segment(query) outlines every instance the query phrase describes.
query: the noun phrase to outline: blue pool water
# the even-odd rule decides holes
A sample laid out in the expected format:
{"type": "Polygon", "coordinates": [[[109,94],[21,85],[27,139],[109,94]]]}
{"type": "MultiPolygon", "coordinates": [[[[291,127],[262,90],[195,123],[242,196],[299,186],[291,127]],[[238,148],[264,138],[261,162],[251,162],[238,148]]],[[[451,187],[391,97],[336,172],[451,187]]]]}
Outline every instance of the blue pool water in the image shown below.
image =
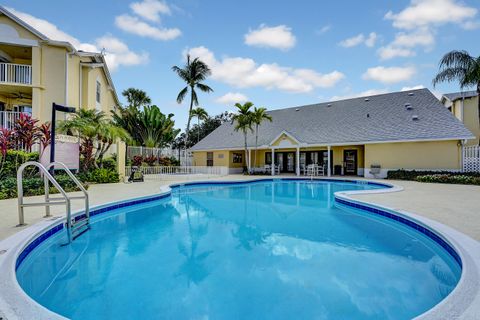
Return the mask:
{"type": "Polygon", "coordinates": [[[345,190],[365,190],[379,187],[365,184],[301,181],[268,181],[245,184],[188,186],[175,188],[171,197],[148,203],[119,209],[94,217],[92,229],[67,246],[61,246],[66,236],[63,231],[48,239],[29,254],[17,270],[18,281],[27,294],[50,310],[73,319],[366,319],[409,319],[433,307],[451,292],[459,280],[462,268],[443,248],[426,236],[393,220],[335,204],[333,192],[345,190]]]}

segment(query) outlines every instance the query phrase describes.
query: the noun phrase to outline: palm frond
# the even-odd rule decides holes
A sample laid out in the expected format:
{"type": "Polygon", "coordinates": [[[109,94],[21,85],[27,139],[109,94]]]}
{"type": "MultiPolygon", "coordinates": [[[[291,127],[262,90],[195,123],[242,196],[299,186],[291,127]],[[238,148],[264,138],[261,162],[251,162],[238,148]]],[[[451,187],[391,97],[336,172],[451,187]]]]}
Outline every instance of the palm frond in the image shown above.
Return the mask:
{"type": "Polygon", "coordinates": [[[176,100],[178,104],[181,104],[183,101],[185,97],[188,92],[188,86],[186,87],[184,87],[179,93],[176,100]]]}
{"type": "Polygon", "coordinates": [[[197,83],[196,86],[198,88],[203,92],[213,92],[213,89],[207,85],[206,85],[202,83],[197,83]]]}

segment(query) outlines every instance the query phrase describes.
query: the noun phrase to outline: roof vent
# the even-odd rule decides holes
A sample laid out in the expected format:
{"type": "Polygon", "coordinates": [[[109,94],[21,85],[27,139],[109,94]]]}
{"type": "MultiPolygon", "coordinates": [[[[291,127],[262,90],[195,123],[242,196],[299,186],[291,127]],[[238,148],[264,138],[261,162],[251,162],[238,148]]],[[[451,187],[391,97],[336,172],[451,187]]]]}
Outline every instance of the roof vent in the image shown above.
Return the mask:
{"type": "Polygon", "coordinates": [[[369,98],[365,98],[364,101],[368,102],[370,99],[369,98]]]}
{"type": "Polygon", "coordinates": [[[408,104],[405,104],[405,108],[408,110],[412,110],[413,108],[411,104],[410,103],[406,103],[408,104]]]}
{"type": "Polygon", "coordinates": [[[331,107],[332,105],[333,104],[329,103],[328,102],[327,107],[331,107]]]}
{"type": "Polygon", "coordinates": [[[409,96],[414,96],[414,93],[413,92],[409,92],[408,95],[409,96]]]}
{"type": "Polygon", "coordinates": [[[301,109],[297,108],[296,107],[295,111],[299,111],[301,109]]]}
{"type": "Polygon", "coordinates": [[[412,115],[412,120],[415,120],[413,121],[419,120],[419,119],[418,115],[412,115]]]}

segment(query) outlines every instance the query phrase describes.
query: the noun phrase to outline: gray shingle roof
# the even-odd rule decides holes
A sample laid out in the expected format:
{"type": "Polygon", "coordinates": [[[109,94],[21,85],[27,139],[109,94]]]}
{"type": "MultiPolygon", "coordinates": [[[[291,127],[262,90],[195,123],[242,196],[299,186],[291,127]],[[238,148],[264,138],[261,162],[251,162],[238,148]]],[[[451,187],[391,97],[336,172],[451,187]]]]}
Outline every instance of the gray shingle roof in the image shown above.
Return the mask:
{"type": "MultiPolygon", "coordinates": [[[[266,121],[259,127],[258,140],[258,146],[268,145],[285,130],[302,143],[320,145],[348,143],[380,142],[384,141],[470,139],[474,138],[472,133],[445,108],[435,96],[427,89],[391,93],[343,100],[269,111],[274,121],[266,121]],[[412,109],[407,111],[406,104],[411,104],[412,109]],[[418,116],[418,120],[412,120],[413,115],[418,116]]],[[[224,123],[192,148],[192,150],[243,149],[243,136],[241,132],[235,132],[233,123],[224,123]]],[[[248,146],[255,146],[255,138],[253,133],[248,133],[248,146]]]]}
{"type": "Polygon", "coordinates": [[[459,99],[466,98],[470,98],[475,97],[479,94],[475,91],[465,91],[463,92],[457,92],[445,94],[443,96],[453,102],[459,99]]]}

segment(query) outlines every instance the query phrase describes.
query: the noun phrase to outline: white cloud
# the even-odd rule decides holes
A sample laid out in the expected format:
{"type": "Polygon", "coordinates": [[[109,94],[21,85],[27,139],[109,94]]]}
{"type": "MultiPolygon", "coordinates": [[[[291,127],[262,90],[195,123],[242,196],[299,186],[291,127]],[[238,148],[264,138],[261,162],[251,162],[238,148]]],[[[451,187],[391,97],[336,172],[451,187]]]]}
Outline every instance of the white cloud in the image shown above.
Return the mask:
{"type": "Polygon", "coordinates": [[[410,80],[416,72],[415,68],[410,66],[404,67],[390,67],[378,66],[376,67],[370,68],[363,74],[362,78],[365,80],[372,80],[380,82],[386,84],[390,84],[410,80]]]}
{"type": "Polygon", "coordinates": [[[208,48],[202,46],[186,50],[184,54],[188,53],[193,57],[198,57],[203,61],[209,65],[212,70],[212,78],[239,88],[252,87],[263,87],[269,89],[276,89],[291,92],[309,92],[316,88],[327,88],[332,87],[345,77],[340,71],[334,71],[327,74],[322,74],[310,69],[299,69],[281,66],[275,63],[269,64],[259,64],[251,58],[235,57],[225,57],[219,60],[215,56],[208,48]]]}
{"type": "Polygon", "coordinates": [[[130,4],[130,7],[134,13],[143,18],[150,21],[156,22],[160,22],[160,14],[171,14],[171,11],[167,3],[161,1],[155,0],[145,0],[141,2],[134,2],[130,4]]]}
{"type": "Polygon", "coordinates": [[[348,48],[356,46],[360,44],[365,41],[365,36],[362,34],[357,34],[359,35],[349,38],[348,38],[340,42],[339,45],[343,47],[348,48]]]}
{"type": "Polygon", "coordinates": [[[109,35],[98,38],[92,43],[86,43],[82,42],[73,36],[61,30],[55,25],[46,20],[34,17],[34,16],[16,10],[12,8],[8,8],[8,10],[51,39],[59,41],[65,41],[71,43],[77,50],[81,50],[89,52],[99,52],[105,47],[105,57],[108,67],[113,71],[122,65],[129,66],[147,63],[149,58],[147,53],[137,53],[130,50],[126,44],[119,39],[109,35]]]}
{"type": "Polygon", "coordinates": [[[375,32],[371,32],[369,35],[369,37],[365,40],[365,44],[367,47],[371,47],[375,46],[375,45],[377,38],[377,34],[375,32]]]}
{"type": "Polygon", "coordinates": [[[326,25],[321,28],[315,31],[315,32],[317,35],[321,35],[331,30],[332,26],[330,25],[326,25]]]}
{"type": "Polygon", "coordinates": [[[269,47],[283,50],[287,50],[293,48],[296,42],[296,39],[291,30],[292,29],[284,25],[280,25],[275,27],[269,27],[262,24],[259,28],[255,30],[251,30],[244,36],[245,40],[245,44],[252,46],[263,47],[269,47]]]}
{"type": "Polygon", "coordinates": [[[420,27],[425,27],[450,23],[457,23],[461,24],[474,18],[478,11],[476,8],[467,6],[459,1],[451,0],[411,0],[410,5],[403,10],[396,14],[390,11],[385,15],[385,19],[393,21],[393,26],[400,29],[414,29],[420,27]]]}
{"type": "Polygon", "coordinates": [[[141,53],[136,53],[131,51],[126,44],[119,39],[110,35],[106,35],[102,37],[95,40],[95,44],[100,48],[105,48],[105,59],[107,62],[107,64],[112,71],[116,70],[120,65],[131,66],[135,65],[146,64],[149,60],[149,54],[145,52],[141,53]]]}
{"type": "Polygon", "coordinates": [[[382,60],[386,60],[391,59],[397,57],[411,57],[416,55],[416,54],[413,50],[402,48],[394,47],[390,45],[379,48],[378,53],[381,59],[382,60]]]}
{"type": "Polygon", "coordinates": [[[388,12],[384,18],[391,21],[394,27],[404,31],[396,33],[395,38],[392,42],[378,50],[378,54],[382,60],[385,60],[397,57],[410,57],[416,54],[414,50],[417,47],[422,47],[427,51],[433,48],[435,41],[435,36],[436,30],[439,26],[450,23],[458,25],[465,29],[473,29],[480,27],[480,23],[474,19],[478,11],[476,8],[470,7],[456,0],[411,0],[410,5],[398,13],[388,12]]]}
{"type": "Polygon", "coordinates": [[[362,44],[366,45],[368,47],[373,47],[375,44],[377,39],[377,35],[375,32],[371,32],[367,37],[362,33],[352,37],[339,42],[339,45],[343,47],[348,48],[354,47],[359,45],[362,44]]]}
{"type": "Polygon", "coordinates": [[[402,87],[401,91],[407,91],[421,89],[426,88],[422,85],[418,85],[414,86],[408,86],[402,87]]]}
{"type": "Polygon", "coordinates": [[[129,33],[135,34],[144,37],[153,38],[151,39],[167,41],[168,40],[173,40],[181,35],[181,31],[176,28],[159,28],[142,21],[139,18],[126,14],[115,17],[115,23],[117,27],[129,33]]]}
{"type": "Polygon", "coordinates": [[[350,94],[332,96],[329,101],[332,101],[348,99],[366,96],[370,96],[375,95],[387,93],[389,91],[386,89],[372,89],[364,91],[357,93],[348,93],[350,94]]]}
{"type": "Polygon", "coordinates": [[[236,103],[243,103],[249,100],[248,97],[243,94],[236,92],[230,92],[218,98],[214,101],[220,104],[231,105],[235,104],[236,103]]]}

